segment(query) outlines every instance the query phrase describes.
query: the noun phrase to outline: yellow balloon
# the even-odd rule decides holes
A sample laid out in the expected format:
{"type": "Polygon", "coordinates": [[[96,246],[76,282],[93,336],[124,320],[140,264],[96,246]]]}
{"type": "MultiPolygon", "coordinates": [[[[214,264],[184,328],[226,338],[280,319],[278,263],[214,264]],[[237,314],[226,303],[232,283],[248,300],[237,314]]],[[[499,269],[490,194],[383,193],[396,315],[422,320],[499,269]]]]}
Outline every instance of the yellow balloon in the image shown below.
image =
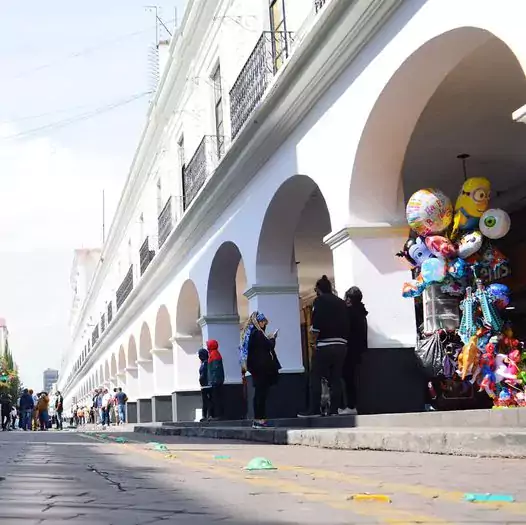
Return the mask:
{"type": "Polygon", "coordinates": [[[480,218],[489,207],[491,188],[491,184],[488,179],[480,177],[473,177],[466,180],[463,185],[455,205],[455,214],[453,222],[453,227],[452,236],[455,237],[459,230],[474,230],[478,229],[480,218]]]}

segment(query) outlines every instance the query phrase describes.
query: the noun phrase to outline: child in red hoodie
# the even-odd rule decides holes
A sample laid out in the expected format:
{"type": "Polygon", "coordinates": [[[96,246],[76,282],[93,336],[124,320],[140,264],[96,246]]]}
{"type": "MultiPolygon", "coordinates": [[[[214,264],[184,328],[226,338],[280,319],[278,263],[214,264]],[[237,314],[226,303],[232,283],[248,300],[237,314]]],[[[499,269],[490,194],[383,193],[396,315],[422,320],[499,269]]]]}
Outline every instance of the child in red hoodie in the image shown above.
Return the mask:
{"type": "Polygon", "coordinates": [[[212,388],[211,397],[212,402],[210,409],[211,415],[213,419],[217,419],[221,418],[223,414],[222,397],[222,392],[224,381],[224,370],[222,357],[219,351],[219,343],[215,340],[207,340],[208,360],[208,383],[212,388]]]}

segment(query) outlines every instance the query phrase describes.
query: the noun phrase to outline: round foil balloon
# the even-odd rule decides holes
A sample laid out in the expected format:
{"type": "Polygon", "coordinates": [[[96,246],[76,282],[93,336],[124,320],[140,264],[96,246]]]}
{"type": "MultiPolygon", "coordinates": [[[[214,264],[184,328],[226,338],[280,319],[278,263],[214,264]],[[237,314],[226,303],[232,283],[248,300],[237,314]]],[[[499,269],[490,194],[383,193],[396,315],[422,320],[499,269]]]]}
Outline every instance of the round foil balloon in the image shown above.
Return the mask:
{"type": "Polygon", "coordinates": [[[444,260],[437,258],[433,258],[425,261],[422,265],[421,270],[421,274],[424,282],[427,283],[442,282],[446,276],[447,268],[444,260]]]}
{"type": "Polygon", "coordinates": [[[453,216],[453,209],[451,201],[441,190],[430,188],[419,190],[412,195],[407,203],[406,212],[407,222],[411,229],[420,235],[425,236],[442,232],[451,224],[453,216]]]}
{"type": "Polygon", "coordinates": [[[430,252],[437,257],[450,258],[454,258],[457,254],[457,249],[450,240],[445,237],[436,235],[432,235],[425,238],[425,243],[430,252]]]}
{"type": "Polygon", "coordinates": [[[478,231],[474,231],[472,232],[468,232],[461,236],[458,242],[458,256],[463,259],[470,257],[479,251],[482,246],[483,242],[483,238],[482,234],[478,231]]]}
{"type": "Polygon", "coordinates": [[[480,219],[479,227],[482,234],[490,239],[499,239],[505,236],[509,232],[511,225],[511,219],[507,212],[501,209],[490,209],[485,212],[480,219]]]}
{"type": "Polygon", "coordinates": [[[494,298],[497,308],[501,309],[505,309],[509,305],[510,301],[510,291],[509,287],[503,284],[497,283],[493,283],[488,286],[487,289],[494,298]]]}

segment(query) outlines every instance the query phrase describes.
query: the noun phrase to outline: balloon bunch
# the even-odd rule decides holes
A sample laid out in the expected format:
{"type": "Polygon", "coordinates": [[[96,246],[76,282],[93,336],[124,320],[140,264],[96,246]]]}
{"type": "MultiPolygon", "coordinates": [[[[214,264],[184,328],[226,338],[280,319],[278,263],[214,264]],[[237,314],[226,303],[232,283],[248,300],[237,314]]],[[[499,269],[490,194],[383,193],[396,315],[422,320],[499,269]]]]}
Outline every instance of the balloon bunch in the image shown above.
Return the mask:
{"type": "Polygon", "coordinates": [[[489,209],[491,185],[487,178],[468,178],[463,185],[454,209],[450,200],[441,190],[428,188],[417,191],[409,199],[406,210],[406,218],[412,232],[397,256],[405,258],[410,264],[416,275],[415,279],[404,284],[402,293],[404,297],[418,297],[430,284],[441,283],[443,292],[453,295],[463,295],[466,289],[471,267],[475,265],[481,266],[487,273],[496,271],[506,260],[502,254],[490,244],[490,240],[499,239],[507,234],[511,225],[510,217],[503,209],[489,209]]]}
{"type": "MultiPolygon", "coordinates": [[[[485,391],[494,401],[494,405],[499,407],[526,406],[526,354],[521,343],[514,337],[510,326],[505,324],[501,312],[508,307],[510,300],[510,290],[506,285],[497,283],[486,284],[497,276],[507,261],[503,254],[491,245],[491,241],[504,237],[510,231],[511,223],[509,215],[502,209],[489,209],[491,185],[486,178],[468,178],[463,185],[454,208],[448,197],[438,189],[422,189],[412,195],[407,205],[406,214],[412,233],[397,256],[405,258],[411,265],[415,278],[403,286],[403,297],[418,297],[430,285],[440,283],[442,292],[465,297],[461,302],[462,318],[457,332],[463,345],[457,357],[455,374],[459,379],[478,385],[480,391],[485,391]]],[[[454,361],[449,357],[450,364],[455,368],[454,361]]]]}

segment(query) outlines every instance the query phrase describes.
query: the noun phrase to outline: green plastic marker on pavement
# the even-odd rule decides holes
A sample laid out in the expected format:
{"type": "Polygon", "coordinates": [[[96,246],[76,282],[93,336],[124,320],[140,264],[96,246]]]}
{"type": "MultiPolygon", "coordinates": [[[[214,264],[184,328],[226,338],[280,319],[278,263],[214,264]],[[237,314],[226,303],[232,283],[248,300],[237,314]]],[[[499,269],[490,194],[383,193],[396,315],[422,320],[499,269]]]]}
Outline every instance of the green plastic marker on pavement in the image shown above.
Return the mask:
{"type": "Polygon", "coordinates": [[[488,493],[484,494],[470,493],[466,493],[464,496],[464,500],[466,501],[475,503],[480,502],[484,503],[489,502],[496,502],[511,503],[515,501],[515,499],[512,495],[500,494],[494,494],[488,493]]]}
{"type": "Polygon", "coordinates": [[[214,456],[214,459],[219,460],[224,460],[231,459],[231,457],[227,455],[218,455],[214,456]]]}
{"type": "Polygon", "coordinates": [[[108,438],[109,437],[105,434],[99,434],[99,438],[104,439],[108,438]]]}
{"type": "Polygon", "coordinates": [[[168,449],[166,445],[159,443],[153,448],[158,451],[168,451],[168,449]]]}
{"type": "Polygon", "coordinates": [[[117,437],[115,440],[116,443],[127,443],[127,440],[125,438],[121,437],[117,437]]]}
{"type": "Polygon", "coordinates": [[[278,470],[273,465],[271,461],[265,458],[257,457],[252,459],[244,469],[248,471],[267,470],[278,470]]]}

